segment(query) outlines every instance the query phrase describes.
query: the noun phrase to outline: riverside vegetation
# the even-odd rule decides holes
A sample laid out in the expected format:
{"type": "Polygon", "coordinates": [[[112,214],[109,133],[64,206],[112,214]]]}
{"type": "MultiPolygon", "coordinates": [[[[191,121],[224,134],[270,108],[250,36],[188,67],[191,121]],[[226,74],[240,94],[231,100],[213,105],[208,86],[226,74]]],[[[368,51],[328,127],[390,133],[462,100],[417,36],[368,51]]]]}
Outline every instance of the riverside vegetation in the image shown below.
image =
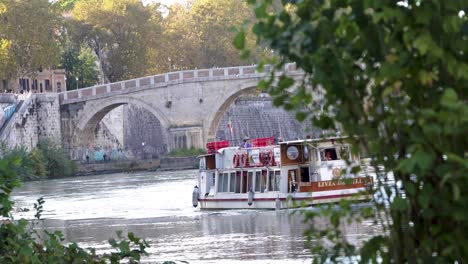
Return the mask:
{"type": "Polygon", "coordinates": [[[206,150],[199,148],[192,147],[188,149],[175,149],[171,151],[166,155],[169,157],[186,157],[202,155],[207,153],[206,150]]]}
{"type": "Polygon", "coordinates": [[[46,178],[53,178],[74,176],[76,169],[76,165],[68,156],[60,145],[48,140],[43,140],[38,143],[37,147],[28,152],[24,147],[18,147],[11,149],[9,149],[4,146],[0,148],[1,155],[4,159],[13,160],[17,160],[17,162],[12,163],[12,168],[22,181],[46,178]]]}
{"type": "MultiPolygon", "coordinates": [[[[272,74],[268,80],[261,82],[259,86],[271,94],[276,105],[295,112],[299,120],[310,119],[317,127],[328,130],[341,130],[348,136],[354,155],[363,150],[371,159],[371,163],[377,173],[377,189],[372,209],[368,208],[356,214],[347,202],[340,203],[338,211],[335,206],[324,206],[321,211],[305,211],[306,222],[311,224],[308,233],[315,263],[345,262],[378,263],[465,263],[468,259],[468,209],[468,136],[468,33],[467,0],[451,1],[330,0],[326,1],[307,0],[295,1],[248,0],[255,10],[256,19],[252,30],[261,44],[268,45],[277,56],[269,62],[280,73],[286,62],[293,62],[306,73],[301,80],[294,80],[284,74],[278,79],[272,74]],[[347,221],[358,221],[364,217],[373,219],[375,224],[383,227],[383,232],[371,237],[361,245],[351,244],[341,226],[347,221]],[[330,220],[328,227],[315,225],[314,219],[321,216],[330,220]],[[389,173],[393,175],[395,182],[386,182],[389,173]]],[[[234,43],[247,56],[250,52],[246,47],[244,38],[249,27],[247,23],[237,34],[234,43]]],[[[356,165],[351,171],[357,172],[361,169],[356,165]]]]}
{"type": "Polygon", "coordinates": [[[52,232],[48,231],[41,232],[35,229],[41,220],[40,218],[42,213],[44,200],[41,197],[33,207],[36,211],[35,220],[31,221],[23,219],[14,219],[12,215],[13,203],[10,199],[11,194],[14,189],[20,186],[21,179],[16,173],[24,161],[18,156],[12,155],[0,159],[0,263],[119,263],[122,261],[129,263],[138,263],[142,255],[146,254],[145,250],[148,246],[147,242],[129,233],[125,239],[119,231],[117,234],[118,239],[109,239],[109,242],[113,249],[113,252],[101,255],[97,255],[95,249],[84,249],[80,247],[75,243],[63,246],[64,238],[63,234],[59,231],[52,232]]]}

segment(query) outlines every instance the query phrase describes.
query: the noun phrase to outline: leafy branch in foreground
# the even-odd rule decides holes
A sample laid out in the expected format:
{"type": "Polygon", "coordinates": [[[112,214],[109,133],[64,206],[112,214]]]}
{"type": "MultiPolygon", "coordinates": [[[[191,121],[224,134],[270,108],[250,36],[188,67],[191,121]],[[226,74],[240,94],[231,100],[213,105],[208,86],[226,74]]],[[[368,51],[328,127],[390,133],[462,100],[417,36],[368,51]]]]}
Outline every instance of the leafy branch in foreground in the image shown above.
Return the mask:
{"type": "Polygon", "coordinates": [[[109,242],[115,252],[108,253],[101,255],[97,255],[95,249],[84,249],[80,247],[75,243],[64,245],[64,235],[59,231],[51,232],[46,230],[42,232],[37,231],[34,227],[39,223],[43,208],[44,201],[41,197],[34,206],[36,211],[35,218],[31,223],[24,219],[17,220],[13,219],[11,212],[13,207],[13,203],[10,198],[13,189],[20,186],[20,179],[15,173],[15,166],[21,165],[21,159],[16,157],[11,157],[8,159],[0,159],[0,213],[1,217],[0,228],[0,263],[114,263],[119,263],[123,261],[127,263],[139,263],[141,256],[147,255],[146,248],[149,247],[148,242],[137,237],[130,231],[125,239],[120,232],[117,233],[119,241],[110,238],[109,242]]]}
{"type": "MultiPolygon", "coordinates": [[[[327,130],[341,129],[349,138],[353,153],[363,152],[371,158],[370,164],[377,183],[374,204],[375,212],[369,215],[384,231],[380,234],[372,237],[356,248],[349,247],[339,227],[347,216],[326,210],[321,213],[306,215],[311,224],[316,217],[328,217],[330,224],[323,228],[311,226],[311,238],[315,262],[344,261],[354,258],[364,263],[381,261],[385,263],[455,263],[468,259],[468,237],[464,235],[468,229],[468,160],[468,106],[467,102],[468,80],[468,18],[466,12],[468,1],[442,1],[338,0],[322,1],[308,0],[296,1],[248,0],[257,15],[253,30],[260,43],[269,45],[277,56],[271,75],[258,85],[271,94],[276,105],[295,111],[299,120],[310,119],[317,127],[327,130]],[[304,74],[302,78],[288,76],[281,71],[287,62],[294,62],[304,74]]],[[[245,33],[241,30],[234,44],[243,49],[240,39],[245,33]]],[[[343,212],[349,212],[347,206],[342,206],[343,212]]],[[[351,217],[362,217],[363,213],[351,217]]]]}

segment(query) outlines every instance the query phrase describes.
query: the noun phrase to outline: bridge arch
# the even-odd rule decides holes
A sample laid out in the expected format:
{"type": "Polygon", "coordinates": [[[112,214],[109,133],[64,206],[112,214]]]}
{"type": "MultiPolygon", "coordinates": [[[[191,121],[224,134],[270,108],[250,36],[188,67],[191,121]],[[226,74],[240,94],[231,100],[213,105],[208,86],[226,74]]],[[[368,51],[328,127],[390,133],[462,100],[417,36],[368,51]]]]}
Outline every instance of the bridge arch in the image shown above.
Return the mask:
{"type": "Polygon", "coordinates": [[[218,108],[215,112],[211,120],[208,132],[207,139],[210,140],[214,140],[216,135],[216,132],[222,119],[229,108],[234,102],[234,101],[242,95],[249,94],[251,94],[257,91],[257,81],[254,82],[256,83],[249,83],[245,85],[240,89],[229,96],[218,108]]]}
{"type": "Polygon", "coordinates": [[[85,108],[78,118],[76,124],[75,128],[72,134],[73,141],[76,147],[82,145],[86,142],[92,142],[94,137],[94,132],[99,122],[112,110],[122,105],[135,105],[141,107],[149,112],[157,118],[161,124],[165,138],[167,139],[167,130],[169,122],[160,111],[144,100],[127,95],[123,96],[114,96],[105,100],[100,100],[87,104],[85,108]]]}

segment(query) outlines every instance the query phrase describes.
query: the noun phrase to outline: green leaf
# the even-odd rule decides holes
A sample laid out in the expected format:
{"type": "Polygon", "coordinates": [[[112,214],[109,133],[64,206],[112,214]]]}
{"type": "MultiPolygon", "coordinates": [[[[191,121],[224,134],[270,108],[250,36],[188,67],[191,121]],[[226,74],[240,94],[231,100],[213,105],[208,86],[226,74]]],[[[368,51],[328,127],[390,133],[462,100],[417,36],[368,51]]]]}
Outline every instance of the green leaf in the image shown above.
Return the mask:
{"type": "Polygon", "coordinates": [[[301,122],[303,122],[306,118],[308,114],[304,112],[296,112],[296,119],[301,122]]]}
{"type": "Polygon", "coordinates": [[[398,196],[396,197],[395,197],[391,204],[391,208],[394,210],[399,211],[406,211],[408,209],[408,205],[407,201],[402,198],[398,196]]]}
{"type": "Polygon", "coordinates": [[[457,201],[460,199],[461,192],[459,187],[455,182],[454,184],[452,184],[453,198],[456,202],[457,201]]]}
{"type": "Polygon", "coordinates": [[[130,249],[129,242],[125,241],[121,241],[119,245],[119,248],[122,253],[126,253],[130,252],[130,249]]]}
{"type": "Polygon", "coordinates": [[[433,194],[426,191],[423,188],[423,190],[418,197],[418,201],[421,207],[423,208],[427,208],[429,204],[430,200],[430,196],[433,194]]]}
{"type": "Polygon", "coordinates": [[[432,43],[432,39],[429,33],[425,32],[425,33],[420,35],[414,40],[413,44],[415,48],[419,50],[419,52],[423,55],[425,55],[430,48],[430,44],[432,43]]]}
{"type": "Polygon", "coordinates": [[[408,182],[404,184],[404,188],[407,194],[412,195],[414,195],[416,191],[415,184],[412,182],[408,182]]]}
{"type": "Polygon", "coordinates": [[[332,213],[331,217],[330,215],[330,220],[331,224],[335,227],[338,227],[340,222],[340,218],[339,214],[335,212],[336,213],[332,213]]]}
{"type": "Polygon", "coordinates": [[[457,102],[458,98],[457,94],[454,89],[450,88],[446,89],[445,89],[443,94],[441,98],[441,104],[445,106],[449,106],[457,102]]]}
{"type": "Polygon", "coordinates": [[[411,158],[412,159],[416,160],[415,161],[423,171],[425,171],[429,169],[432,165],[433,162],[435,158],[435,156],[430,153],[422,151],[417,151],[416,154],[415,152],[411,158]]]}
{"type": "Polygon", "coordinates": [[[278,85],[279,88],[283,89],[291,87],[294,83],[294,80],[291,78],[284,75],[282,75],[279,80],[278,85]]]}
{"type": "Polygon", "coordinates": [[[268,16],[267,11],[267,7],[268,7],[267,3],[263,2],[265,3],[263,3],[259,5],[255,8],[255,14],[257,18],[261,18],[266,17],[268,16]]]}
{"type": "Polygon", "coordinates": [[[241,50],[245,48],[245,32],[242,30],[238,32],[235,37],[233,43],[236,48],[241,50]]]}

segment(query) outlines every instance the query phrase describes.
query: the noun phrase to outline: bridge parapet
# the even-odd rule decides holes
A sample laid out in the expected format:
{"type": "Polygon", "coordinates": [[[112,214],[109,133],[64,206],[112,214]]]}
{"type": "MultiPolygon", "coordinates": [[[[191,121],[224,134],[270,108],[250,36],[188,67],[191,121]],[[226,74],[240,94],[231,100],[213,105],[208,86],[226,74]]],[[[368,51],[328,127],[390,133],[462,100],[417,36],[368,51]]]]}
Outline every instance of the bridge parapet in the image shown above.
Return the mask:
{"type": "MultiPolygon", "coordinates": [[[[188,82],[202,82],[218,80],[223,80],[247,78],[261,78],[266,76],[272,69],[272,65],[265,65],[262,72],[257,72],[257,65],[230,67],[220,68],[200,69],[180,71],[144,77],[100,85],[59,93],[60,104],[67,104],[110,96],[138,90],[154,88],[166,87],[170,85],[188,82]]],[[[285,65],[284,72],[291,73],[302,73],[296,67],[295,63],[290,63],[285,65]]]]}

